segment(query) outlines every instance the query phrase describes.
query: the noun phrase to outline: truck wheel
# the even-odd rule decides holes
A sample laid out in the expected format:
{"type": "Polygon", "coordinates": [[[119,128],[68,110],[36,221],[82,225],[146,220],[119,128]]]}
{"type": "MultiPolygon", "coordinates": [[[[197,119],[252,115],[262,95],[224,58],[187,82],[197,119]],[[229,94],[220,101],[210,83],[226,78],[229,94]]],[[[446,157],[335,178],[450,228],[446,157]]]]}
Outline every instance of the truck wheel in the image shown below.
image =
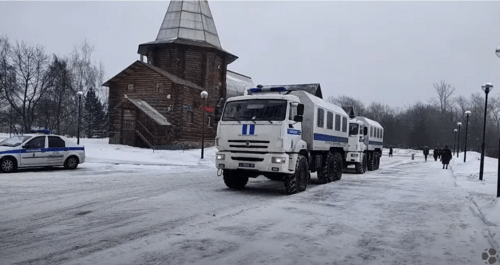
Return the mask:
{"type": "Polygon", "coordinates": [[[6,173],[10,173],[16,171],[17,167],[16,160],[10,157],[6,157],[1,160],[0,165],[2,172],[6,173]]]}
{"type": "Polygon", "coordinates": [[[366,159],[366,155],[363,155],[363,158],[361,162],[357,163],[356,162],[355,170],[356,168],[356,173],[358,174],[362,174],[366,172],[366,163],[367,165],[366,159]]]}
{"type": "Polygon", "coordinates": [[[368,171],[368,165],[367,158],[367,154],[364,154],[363,159],[363,171],[364,173],[368,171]]]}
{"type": "Polygon", "coordinates": [[[287,194],[292,194],[306,190],[309,178],[309,174],[308,165],[307,159],[303,156],[299,155],[296,162],[295,173],[284,177],[284,184],[287,194]]]}
{"type": "Polygon", "coordinates": [[[341,179],[343,171],[343,162],[341,154],[337,153],[335,153],[333,157],[334,164],[333,167],[333,179],[330,180],[334,181],[337,181],[341,179]]]}
{"type": "Polygon", "coordinates": [[[238,176],[236,175],[234,171],[228,170],[224,170],[223,173],[223,178],[226,185],[228,187],[232,189],[243,189],[246,185],[248,181],[248,177],[238,176]]]}
{"type": "Polygon", "coordinates": [[[375,170],[379,169],[380,157],[377,152],[376,154],[375,152],[374,157],[374,170],[375,170]]]}
{"type": "Polygon", "coordinates": [[[325,184],[330,182],[334,179],[333,172],[334,166],[333,159],[333,155],[330,151],[328,153],[325,160],[323,161],[322,166],[317,172],[317,174],[318,180],[320,184],[325,184]]]}
{"type": "Polygon", "coordinates": [[[367,165],[368,171],[372,171],[375,170],[374,166],[375,168],[374,154],[370,154],[367,162],[369,163],[367,165]]]}

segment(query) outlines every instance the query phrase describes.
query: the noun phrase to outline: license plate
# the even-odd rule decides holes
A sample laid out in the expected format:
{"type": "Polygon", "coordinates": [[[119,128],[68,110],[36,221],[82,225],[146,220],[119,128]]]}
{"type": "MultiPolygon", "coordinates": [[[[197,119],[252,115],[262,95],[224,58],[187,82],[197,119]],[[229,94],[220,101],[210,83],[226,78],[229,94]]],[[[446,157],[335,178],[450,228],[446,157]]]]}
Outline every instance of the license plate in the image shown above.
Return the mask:
{"type": "Polygon", "coordinates": [[[255,166],[255,164],[253,163],[239,163],[239,167],[243,167],[254,168],[255,166]]]}

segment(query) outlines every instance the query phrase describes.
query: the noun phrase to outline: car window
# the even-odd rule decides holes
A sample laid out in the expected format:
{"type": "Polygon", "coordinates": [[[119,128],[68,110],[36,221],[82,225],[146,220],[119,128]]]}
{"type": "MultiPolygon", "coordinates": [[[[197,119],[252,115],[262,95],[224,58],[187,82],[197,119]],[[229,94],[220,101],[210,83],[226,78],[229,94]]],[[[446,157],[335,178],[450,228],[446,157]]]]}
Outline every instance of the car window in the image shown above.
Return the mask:
{"type": "Polygon", "coordinates": [[[45,136],[39,136],[41,137],[36,137],[31,140],[30,141],[26,143],[25,147],[27,148],[25,149],[33,149],[44,148],[45,146],[45,136]]]}
{"type": "Polygon", "coordinates": [[[59,137],[55,136],[48,136],[49,144],[49,148],[64,147],[65,147],[65,141],[59,137]]]}

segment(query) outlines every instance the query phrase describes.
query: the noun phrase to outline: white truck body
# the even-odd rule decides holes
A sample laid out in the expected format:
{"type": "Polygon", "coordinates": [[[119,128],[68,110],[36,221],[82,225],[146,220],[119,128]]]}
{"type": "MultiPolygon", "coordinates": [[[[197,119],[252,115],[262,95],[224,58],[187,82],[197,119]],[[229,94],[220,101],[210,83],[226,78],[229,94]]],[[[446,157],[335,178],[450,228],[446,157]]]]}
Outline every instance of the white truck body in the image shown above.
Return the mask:
{"type": "Polygon", "coordinates": [[[362,116],[357,116],[350,120],[349,137],[349,145],[346,157],[345,165],[354,164],[357,173],[363,173],[367,170],[374,170],[378,169],[382,152],[384,128],[377,122],[362,116]]]}
{"type": "Polygon", "coordinates": [[[342,164],[348,144],[348,116],[343,109],[304,91],[288,91],[284,93],[270,93],[260,92],[228,99],[225,105],[221,119],[218,124],[216,142],[216,167],[223,171],[225,184],[231,188],[241,189],[245,186],[249,177],[256,177],[262,174],[271,179],[283,179],[288,193],[293,193],[304,190],[310,175],[309,171],[313,172],[317,171],[321,184],[340,179],[342,172],[342,164]],[[304,111],[302,116],[296,114],[302,106],[304,111]]]}

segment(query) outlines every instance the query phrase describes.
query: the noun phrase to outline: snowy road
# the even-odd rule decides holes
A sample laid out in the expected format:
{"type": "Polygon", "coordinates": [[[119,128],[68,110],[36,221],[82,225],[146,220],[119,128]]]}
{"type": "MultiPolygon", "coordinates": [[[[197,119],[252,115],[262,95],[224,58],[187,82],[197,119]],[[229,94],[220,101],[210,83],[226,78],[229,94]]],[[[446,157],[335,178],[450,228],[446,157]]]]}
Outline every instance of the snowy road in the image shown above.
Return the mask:
{"type": "Polygon", "coordinates": [[[0,264],[262,264],[482,264],[481,252],[492,245],[488,242],[485,224],[473,214],[472,205],[463,191],[455,185],[451,170],[443,170],[438,162],[396,156],[391,158],[383,157],[380,170],[360,175],[346,173],[340,181],[324,185],[315,185],[315,176],[305,192],[289,196],[285,195],[282,183],[263,178],[251,179],[246,190],[236,191],[227,189],[215,170],[205,163],[192,167],[137,165],[114,163],[85,163],[75,171],[59,170],[29,170],[11,174],[0,174],[0,264]]]}

